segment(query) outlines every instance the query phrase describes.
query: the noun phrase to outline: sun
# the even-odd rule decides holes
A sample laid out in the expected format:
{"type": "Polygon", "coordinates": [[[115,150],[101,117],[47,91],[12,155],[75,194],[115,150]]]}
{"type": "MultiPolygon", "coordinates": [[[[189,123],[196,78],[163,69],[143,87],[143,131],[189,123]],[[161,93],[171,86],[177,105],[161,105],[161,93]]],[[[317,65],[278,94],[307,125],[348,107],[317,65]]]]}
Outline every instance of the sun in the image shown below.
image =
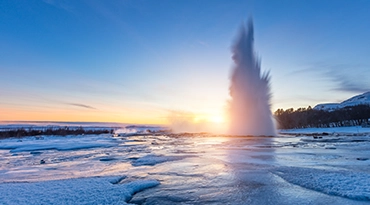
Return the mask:
{"type": "Polygon", "coordinates": [[[218,115],[214,115],[209,117],[209,121],[216,123],[220,123],[218,124],[225,122],[224,118],[222,117],[224,116],[218,115]]]}

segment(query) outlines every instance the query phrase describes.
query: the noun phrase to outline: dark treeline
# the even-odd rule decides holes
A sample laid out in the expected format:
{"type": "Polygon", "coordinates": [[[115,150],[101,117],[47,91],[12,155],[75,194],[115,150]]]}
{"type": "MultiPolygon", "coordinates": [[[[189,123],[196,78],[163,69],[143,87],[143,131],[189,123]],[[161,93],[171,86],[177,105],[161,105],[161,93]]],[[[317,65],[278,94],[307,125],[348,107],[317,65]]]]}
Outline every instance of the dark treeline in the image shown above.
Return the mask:
{"type": "Polygon", "coordinates": [[[358,105],[356,106],[351,106],[340,109],[333,111],[328,111],[312,109],[310,106],[307,108],[300,108],[296,110],[292,108],[286,110],[278,109],[274,114],[277,121],[279,129],[307,128],[314,127],[332,127],[355,126],[369,126],[370,112],[370,105],[358,105]]]}
{"type": "Polygon", "coordinates": [[[75,128],[63,127],[59,127],[57,128],[37,129],[27,128],[29,129],[23,128],[4,130],[0,131],[0,139],[15,137],[33,136],[46,135],[57,135],[61,136],[72,135],[83,135],[100,134],[104,134],[113,133],[113,129],[102,129],[84,129],[83,127],[75,128]]]}

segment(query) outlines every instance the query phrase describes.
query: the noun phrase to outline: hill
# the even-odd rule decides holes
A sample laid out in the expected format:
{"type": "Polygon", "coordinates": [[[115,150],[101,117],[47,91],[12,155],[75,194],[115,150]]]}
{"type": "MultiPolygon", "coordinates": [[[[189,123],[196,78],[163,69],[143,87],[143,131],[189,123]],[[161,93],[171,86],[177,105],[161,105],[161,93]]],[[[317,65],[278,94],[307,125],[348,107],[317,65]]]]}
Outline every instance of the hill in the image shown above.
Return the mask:
{"type": "Polygon", "coordinates": [[[365,93],[364,93],[350,98],[340,103],[330,103],[318,104],[312,109],[316,110],[320,110],[329,111],[329,112],[333,111],[347,107],[355,106],[360,105],[370,105],[370,91],[365,93]]]}

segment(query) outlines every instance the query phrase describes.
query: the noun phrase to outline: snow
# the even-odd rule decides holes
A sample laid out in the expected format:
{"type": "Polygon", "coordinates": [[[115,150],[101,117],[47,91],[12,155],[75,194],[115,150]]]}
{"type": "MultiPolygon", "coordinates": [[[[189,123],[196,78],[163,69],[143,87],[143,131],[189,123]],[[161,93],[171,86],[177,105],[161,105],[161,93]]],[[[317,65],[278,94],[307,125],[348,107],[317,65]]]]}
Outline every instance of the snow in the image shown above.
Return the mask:
{"type": "Polygon", "coordinates": [[[167,129],[168,128],[157,126],[138,126],[132,125],[130,126],[126,126],[122,128],[118,129],[115,130],[115,134],[121,136],[125,136],[135,134],[147,134],[151,132],[156,132],[158,131],[167,129]]]}
{"type": "Polygon", "coordinates": [[[141,134],[114,137],[108,134],[81,136],[48,136],[5,139],[0,139],[0,204],[125,204],[129,203],[144,204],[307,204],[368,204],[370,189],[370,132],[369,128],[349,127],[347,128],[330,128],[290,130],[283,130],[278,137],[247,137],[204,134],[180,135],[159,135],[141,134]]]}
{"type": "Polygon", "coordinates": [[[6,183],[0,184],[0,202],[3,204],[38,204],[36,205],[45,204],[128,204],[127,202],[131,199],[134,194],[143,190],[159,185],[159,182],[155,180],[139,180],[121,184],[113,183],[110,181],[116,181],[121,179],[123,177],[92,177],[86,178],[60,180],[31,183],[6,183]]]}
{"type": "Polygon", "coordinates": [[[86,137],[82,136],[65,136],[67,137],[60,136],[48,137],[44,136],[38,137],[30,137],[19,139],[12,138],[4,140],[2,142],[0,145],[0,149],[8,149],[12,152],[38,151],[45,150],[52,150],[54,149],[60,151],[74,150],[83,149],[103,147],[111,147],[116,145],[111,138],[110,135],[97,135],[93,136],[86,137]]]}
{"type": "Polygon", "coordinates": [[[81,127],[85,130],[95,130],[112,129],[116,129],[127,126],[127,124],[117,123],[92,122],[41,122],[15,121],[0,121],[0,131],[3,131],[15,129],[20,129],[20,128],[28,130],[28,129],[35,130],[57,129],[67,127],[71,130],[75,130],[81,128],[81,127]]]}
{"type": "Polygon", "coordinates": [[[292,167],[281,167],[274,170],[274,173],[291,183],[310,189],[332,195],[342,196],[357,200],[361,200],[370,201],[370,174],[360,173],[353,172],[340,170],[341,171],[336,171],[317,169],[306,168],[292,167]]]}
{"type": "Polygon", "coordinates": [[[361,94],[348,99],[340,103],[325,103],[316,105],[313,109],[320,110],[332,111],[343,108],[349,106],[354,106],[364,104],[370,105],[370,92],[366,92],[366,93],[361,94]]]}
{"type": "Polygon", "coordinates": [[[350,126],[352,127],[343,127],[323,128],[311,128],[293,129],[283,130],[279,130],[279,133],[284,134],[320,134],[324,133],[333,134],[365,134],[370,133],[370,128],[368,127],[354,126],[350,126]]]}
{"type": "Polygon", "coordinates": [[[313,109],[318,110],[333,111],[338,109],[343,108],[341,104],[337,103],[322,103],[324,104],[319,104],[314,107],[313,109]]]}

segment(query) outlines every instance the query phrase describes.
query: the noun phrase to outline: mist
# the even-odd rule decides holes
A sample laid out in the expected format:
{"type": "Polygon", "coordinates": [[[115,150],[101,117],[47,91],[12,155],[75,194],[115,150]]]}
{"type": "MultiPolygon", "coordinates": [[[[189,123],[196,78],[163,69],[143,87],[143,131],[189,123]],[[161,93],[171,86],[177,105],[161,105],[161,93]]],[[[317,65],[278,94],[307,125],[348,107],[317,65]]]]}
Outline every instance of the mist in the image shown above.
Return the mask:
{"type": "Polygon", "coordinates": [[[181,133],[188,132],[195,133],[204,132],[216,134],[225,134],[227,127],[225,122],[213,122],[208,119],[205,117],[200,116],[191,112],[181,111],[173,111],[171,112],[170,112],[167,118],[172,132],[177,133],[181,133]]]}

